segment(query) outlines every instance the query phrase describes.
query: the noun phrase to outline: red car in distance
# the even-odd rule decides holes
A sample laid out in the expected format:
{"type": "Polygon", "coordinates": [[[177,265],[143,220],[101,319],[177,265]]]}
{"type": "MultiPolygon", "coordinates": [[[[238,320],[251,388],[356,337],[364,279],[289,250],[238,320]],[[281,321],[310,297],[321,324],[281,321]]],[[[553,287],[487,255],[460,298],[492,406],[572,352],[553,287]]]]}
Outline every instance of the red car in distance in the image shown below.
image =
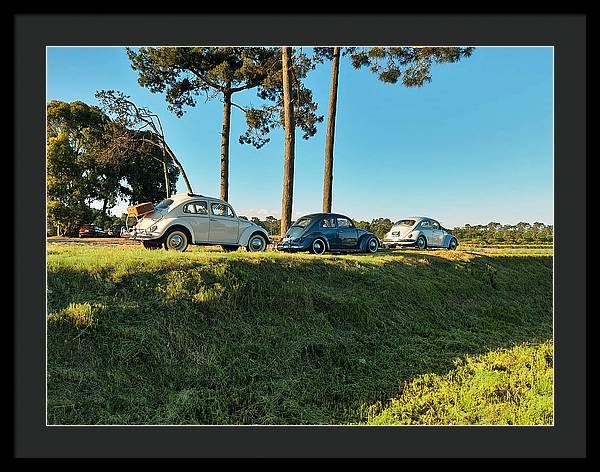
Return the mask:
{"type": "Polygon", "coordinates": [[[79,230],[79,238],[90,237],[106,237],[107,233],[100,227],[96,225],[91,224],[82,226],[79,230]]]}

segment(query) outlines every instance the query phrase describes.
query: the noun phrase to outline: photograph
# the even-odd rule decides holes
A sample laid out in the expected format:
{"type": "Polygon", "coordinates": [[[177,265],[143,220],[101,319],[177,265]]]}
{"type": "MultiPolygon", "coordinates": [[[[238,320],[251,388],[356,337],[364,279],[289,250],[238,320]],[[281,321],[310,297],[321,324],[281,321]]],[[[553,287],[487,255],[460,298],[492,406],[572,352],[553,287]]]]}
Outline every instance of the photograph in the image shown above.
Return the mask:
{"type": "MultiPolygon", "coordinates": [[[[555,425],[554,344],[554,46],[421,45],[318,45],[310,42],[297,45],[192,46],[188,45],[45,46],[46,98],[46,426],[52,426],[471,426],[551,426],[555,425]]],[[[567,228],[573,245],[585,244],[585,235],[567,228]]]]}

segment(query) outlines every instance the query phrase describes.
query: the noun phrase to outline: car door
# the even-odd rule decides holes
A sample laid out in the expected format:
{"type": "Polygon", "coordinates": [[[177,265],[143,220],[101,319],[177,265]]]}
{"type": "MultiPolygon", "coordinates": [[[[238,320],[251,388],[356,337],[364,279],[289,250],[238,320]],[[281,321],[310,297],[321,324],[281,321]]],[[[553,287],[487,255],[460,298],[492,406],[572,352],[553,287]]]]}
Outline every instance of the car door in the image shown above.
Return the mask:
{"type": "Polygon", "coordinates": [[[439,222],[435,221],[436,220],[431,220],[431,224],[432,240],[431,245],[437,247],[441,247],[443,243],[444,233],[439,222]]]}
{"type": "Polygon", "coordinates": [[[212,202],[210,205],[210,219],[209,238],[210,242],[217,244],[237,244],[239,240],[239,222],[232,209],[228,204],[216,202],[212,202]]]}
{"type": "Polygon", "coordinates": [[[327,239],[329,243],[329,249],[331,250],[340,249],[340,240],[338,234],[337,226],[335,217],[323,217],[319,222],[319,230],[327,239]]]}
{"type": "Polygon", "coordinates": [[[429,246],[433,245],[433,240],[432,229],[430,220],[422,220],[419,225],[419,229],[421,233],[425,236],[427,243],[428,247],[429,246]]]}
{"type": "Polygon", "coordinates": [[[193,230],[194,234],[194,241],[197,243],[209,241],[209,234],[210,220],[208,212],[208,206],[206,201],[197,200],[197,201],[189,202],[183,206],[182,211],[193,230]]]}
{"type": "Polygon", "coordinates": [[[337,220],[338,237],[341,248],[348,249],[357,249],[358,245],[358,232],[356,228],[350,219],[345,217],[338,217],[337,220]]]}

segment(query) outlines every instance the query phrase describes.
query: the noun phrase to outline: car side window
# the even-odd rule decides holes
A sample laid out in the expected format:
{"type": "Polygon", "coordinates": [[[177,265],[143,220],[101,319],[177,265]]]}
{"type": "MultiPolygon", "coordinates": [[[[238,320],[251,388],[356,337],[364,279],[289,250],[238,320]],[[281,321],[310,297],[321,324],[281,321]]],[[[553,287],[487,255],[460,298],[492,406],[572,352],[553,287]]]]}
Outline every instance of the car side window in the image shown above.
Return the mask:
{"type": "Polygon", "coordinates": [[[425,220],[420,223],[421,228],[428,229],[430,229],[431,226],[429,221],[427,220],[425,220]]]}
{"type": "Polygon", "coordinates": [[[335,218],[325,218],[321,220],[320,226],[323,228],[334,228],[336,227],[335,222],[335,218]]]}
{"type": "Polygon", "coordinates": [[[233,217],[233,213],[231,209],[228,205],[220,203],[213,203],[212,202],[211,207],[212,214],[216,216],[220,216],[233,217]]]}
{"type": "Polygon", "coordinates": [[[183,213],[198,214],[204,215],[208,214],[207,203],[202,201],[197,201],[190,203],[186,204],[183,208],[183,213]]]}
{"type": "Polygon", "coordinates": [[[346,218],[337,218],[337,222],[338,228],[353,228],[354,226],[350,220],[346,218]]]}
{"type": "Polygon", "coordinates": [[[440,224],[436,221],[432,221],[431,224],[433,229],[438,230],[436,229],[440,229],[440,224]]]}

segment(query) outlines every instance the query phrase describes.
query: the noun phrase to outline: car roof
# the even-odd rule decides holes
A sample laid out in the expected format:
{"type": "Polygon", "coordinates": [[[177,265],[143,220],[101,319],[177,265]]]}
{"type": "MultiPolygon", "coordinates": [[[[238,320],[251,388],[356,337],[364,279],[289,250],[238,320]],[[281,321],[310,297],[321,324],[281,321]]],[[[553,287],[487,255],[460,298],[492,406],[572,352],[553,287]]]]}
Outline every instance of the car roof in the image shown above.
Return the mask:
{"type": "Polygon", "coordinates": [[[342,214],[332,213],[326,213],[320,212],[322,213],[316,213],[305,215],[301,217],[296,219],[295,221],[297,221],[302,218],[308,218],[312,219],[328,217],[341,217],[350,219],[352,219],[347,216],[342,214]]]}
{"type": "Polygon", "coordinates": [[[207,196],[187,192],[173,195],[169,197],[173,202],[177,204],[181,203],[185,201],[192,200],[199,198],[220,203],[228,204],[229,203],[219,198],[207,196]]]}
{"type": "MultiPolygon", "coordinates": [[[[422,216],[408,216],[406,217],[400,218],[400,219],[396,221],[407,220],[411,219],[415,220],[423,220],[425,219],[434,220],[433,218],[422,216]]],[[[436,219],[435,221],[437,221],[436,219]]]]}

